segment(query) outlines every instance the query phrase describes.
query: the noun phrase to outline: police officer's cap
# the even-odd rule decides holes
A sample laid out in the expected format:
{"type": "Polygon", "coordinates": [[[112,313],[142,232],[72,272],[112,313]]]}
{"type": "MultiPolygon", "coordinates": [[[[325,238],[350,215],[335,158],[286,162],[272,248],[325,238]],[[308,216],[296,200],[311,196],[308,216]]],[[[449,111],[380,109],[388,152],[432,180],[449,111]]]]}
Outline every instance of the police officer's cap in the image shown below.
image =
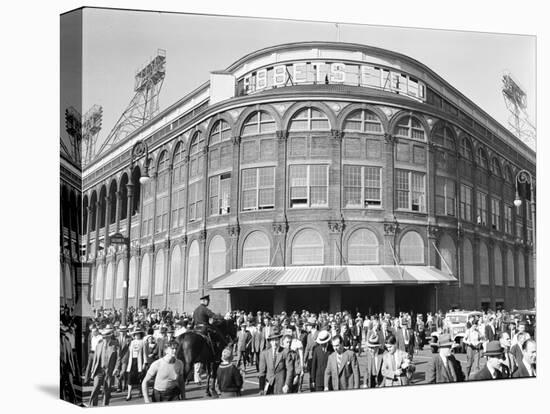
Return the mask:
{"type": "Polygon", "coordinates": [[[210,296],[208,295],[204,295],[206,296],[200,297],[200,300],[208,300],[208,301],[210,300],[210,296]]]}

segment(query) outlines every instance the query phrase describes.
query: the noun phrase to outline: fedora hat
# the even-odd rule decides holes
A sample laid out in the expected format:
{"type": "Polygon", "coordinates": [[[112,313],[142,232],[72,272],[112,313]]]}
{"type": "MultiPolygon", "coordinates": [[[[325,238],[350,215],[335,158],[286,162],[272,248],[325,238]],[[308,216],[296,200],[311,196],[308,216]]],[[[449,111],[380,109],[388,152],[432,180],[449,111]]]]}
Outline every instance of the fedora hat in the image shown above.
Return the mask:
{"type": "Polygon", "coordinates": [[[368,338],[367,345],[369,347],[377,347],[381,346],[379,336],[375,333],[374,333],[368,338]]]}
{"type": "Polygon", "coordinates": [[[319,332],[319,333],[316,340],[316,343],[321,344],[327,343],[331,339],[331,335],[327,330],[323,330],[319,332]]]}
{"type": "Polygon", "coordinates": [[[104,328],[100,330],[100,334],[103,335],[109,335],[113,333],[114,329],[112,325],[110,324],[106,324],[104,328]]]}
{"type": "Polygon", "coordinates": [[[438,339],[438,344],[437,342],[438,347],[451,347],[456,343],[450,338],[452,337],[448,334],[441,334],[438,339]]]}
{"type": "Polygon", "coordinates": [[[500,346],[500,341],[496,340],[488,342],[488,343],[486,347],[486,350],[484,354],[486,356],[493,357],[497,357],[503,355],[504,349],[500,346]]]}
{"type": "Polygon", "coordinates": [[[274,326],[268,338],[266,339],[269,341],[271,340],[280,338],[282,335],[278,327],[274,326]]]}
{"type": "Polygon", "coordinates": [[[119,331],[123,332],[128,331],[128,327],[125,325],[119,325],[118,330],[119,331]]]}

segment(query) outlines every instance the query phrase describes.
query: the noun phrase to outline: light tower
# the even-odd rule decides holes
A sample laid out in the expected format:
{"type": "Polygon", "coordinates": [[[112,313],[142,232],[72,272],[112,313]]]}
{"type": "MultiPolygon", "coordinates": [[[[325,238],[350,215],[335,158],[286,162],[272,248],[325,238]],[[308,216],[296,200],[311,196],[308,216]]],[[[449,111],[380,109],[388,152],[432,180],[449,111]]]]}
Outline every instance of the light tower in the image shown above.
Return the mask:
{"type": "Polygon", "coordinates": [[[67,143],[63,138],[60,140],[61,150],[65,155],[77,165],[81,165],[81,151],[82,129],[81,116],[80,112],[71,106],[65,109],[65,128],[70,140],[67,143]]]}
{"type": "Polygon", "coordinates": [[[507,108],[511,115],[508,121],[509,126],[512,132],[521,140],[531,147],[535,147],[536,143],[536,129],[529,120],[528,115],[526,111],[527,107],[527,95],[517,82],[515,81],[510,73],[505,73],[502,78],[502,92],[507,108]]]}
{"type": "Polygon", "coordinates": [[[103,110],[101,106],[97,105],[93,105],[83,117],[82,130],[82,159],[83,165],[87,165],[92,159],[95,153],[95,145],[97,141],[97,137],[102,126],[102,118],[103,110]]]}
{"type": "Polygon", "coordinates": [[[123,139],[155,116],[159,109],[159,103],[158,99],[165,75],[166,51],[162,49],[158,49],[157,54],[153,59],[135,74],[134,96],[97,152],[94,157],[98,155],[111,146],[123,139]]]}

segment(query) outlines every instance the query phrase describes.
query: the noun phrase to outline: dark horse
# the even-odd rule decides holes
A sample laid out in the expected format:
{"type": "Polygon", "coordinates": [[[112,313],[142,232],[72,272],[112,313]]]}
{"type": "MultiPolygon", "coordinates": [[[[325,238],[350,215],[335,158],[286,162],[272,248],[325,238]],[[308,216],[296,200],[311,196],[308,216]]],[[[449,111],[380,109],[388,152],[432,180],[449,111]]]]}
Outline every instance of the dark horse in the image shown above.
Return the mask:
{"type": "Polygon", "coordinates": [[[236,337],[236,326],[233,320],[215,319],[212,325],[221,334],[219,338],[212,340],[212,346],[202,333],[194,330],[189,330],[178,336],[176,339],[179,345],[177,351],[177,358],[181,360],[184,364],[184,379],[188,378],[189,373],[193,371],[194,364],[198,362],[202,363],[206,370],[207,374],[206,394],[211,397],[213,390],[215,395],[215,385],[217,369],[221,361],[221,354],[224,348],[232,344],[236,337]],[[212,383],[209,382],[212,378],[212,383]]]}

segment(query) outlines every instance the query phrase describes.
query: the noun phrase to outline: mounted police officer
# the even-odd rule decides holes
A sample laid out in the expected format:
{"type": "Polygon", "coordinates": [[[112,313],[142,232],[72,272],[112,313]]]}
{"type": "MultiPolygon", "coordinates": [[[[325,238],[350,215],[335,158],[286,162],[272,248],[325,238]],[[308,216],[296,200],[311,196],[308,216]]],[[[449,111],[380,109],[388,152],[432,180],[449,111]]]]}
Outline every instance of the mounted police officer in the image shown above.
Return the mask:
{"type": "Polygon", "coordinates": [[[210,301],[210,295],[206,295],[200,298],[200,305],[194,310],[193,315],[194,329],[204,335],[209,340],[214,356],[216,353],[216,348],[215,344],[223,342],[223,336],[216,327],[210,324],[210,319],[220,317],[222,316],[217,315],[208,308],[210,301]]]}

